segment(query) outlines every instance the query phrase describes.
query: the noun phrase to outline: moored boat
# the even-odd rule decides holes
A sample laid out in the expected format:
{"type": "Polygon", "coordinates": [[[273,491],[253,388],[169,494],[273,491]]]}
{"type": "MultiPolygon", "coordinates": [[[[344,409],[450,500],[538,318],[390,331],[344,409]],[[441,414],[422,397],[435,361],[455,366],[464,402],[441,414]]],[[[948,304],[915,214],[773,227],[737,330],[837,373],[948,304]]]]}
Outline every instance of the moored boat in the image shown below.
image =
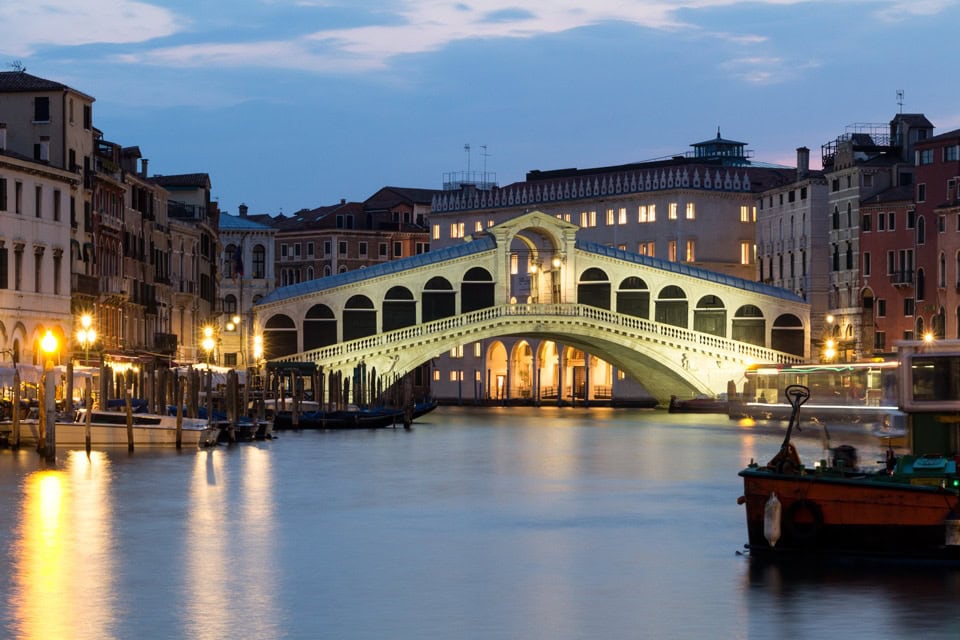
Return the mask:
{"type": "Polygon", "coordinates": [[[309,411],[298,414],[296,425],[293,421],[293,416],[291,412],[280,411],[275,414],[273,420],[273,426],[274,430],[292,429],[368,429],[389,427],[404,424],[404,411],[395,409],[382,408],[378,409],[360,409],[325,411],[309,411]]]}
{"type": "MultiPolygon", "coordinates": [[[[145,413],[132,413],[132,432],[134,446],[174,446],[176,442],[176,417],[145,413]]],[[[129,444],[126,412],[93,409],[90,416],[90,436],[91,446],[124,446],[129,444]]],[[[181,445],[185,447],[202,447],[216,445],[219,430],[205,421],[183,417],[181,433],[181,445]]],[[[84,446],[86,441],[86,409],[80,409],[76,413],[73,421],[55,421],[56,446],[84,446]]],[[[21,444],[34,444],[38,441],[40,424],[36,418],[28,418],[21,421],[21,444]]]]}
{"type": "Polygon", "coordinates": [[[960,433],[960,341],[941,341],[937,344],[901,342],[898,373],[899,407],[904,412],[908,453],[899,455],[889,446],[884,459],[877,467],[860,466],[856,450],[848,446],[833,448],[831,459],[804,465],[790,440],[793,428],[799,423],[802,404],[811,396],[808,387],[793,384],[784,390],[793,410],[780,451],[765,465],[754,462],[740,472],[745,490],[738,502],[745,505],[750,556],[781,558],[796,556],[841,555],[960,562],[960,475],[958,471],[960,433]]]}
{"type": "Polygon", "coordinates": [[[726,397],[712,397],[702,395],[691,398],[681,399],[676,396],[671,396],[668,408],[668,413],[718,413],[727,414],[729,411],[729,403],[726,397]]]}

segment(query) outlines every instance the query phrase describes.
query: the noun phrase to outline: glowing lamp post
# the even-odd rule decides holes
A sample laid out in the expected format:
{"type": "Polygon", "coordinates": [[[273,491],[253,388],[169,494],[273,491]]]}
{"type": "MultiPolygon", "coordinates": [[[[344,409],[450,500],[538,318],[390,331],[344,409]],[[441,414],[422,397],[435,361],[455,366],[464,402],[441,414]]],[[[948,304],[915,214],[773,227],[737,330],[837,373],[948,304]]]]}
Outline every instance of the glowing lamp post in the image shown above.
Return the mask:
{"type": "Polygon", "coordinates": [[[42,386],[44,394],[42,427],[40,431],[40,451],[49,461],[55,458],[55,416],[56,412],[55,399],[55,381],[52,374],[54,370],[53,355],[58,352],[59,342],[53,332],[48,329],[39,344],[44,355],[44,366],[42,378],[42,386]]]}
{"type": "Polygon", "coordinates": [[[208,368],[211,365],[211,355],[215,347],[214,330],[212,326],[208,325],[203,327],[203,338],[201,342],[201,347],[206,352],[208,368]]]}
{"type": "Polygon", "coordinates": [[[77,340],[85,352],[84,364],[89,365],[89,348],[96,342],[97,336],[96,330],[92,326],[92,318],[90,314],[83,314],[80,319],[81,328],[77,332],[77,340]]]}

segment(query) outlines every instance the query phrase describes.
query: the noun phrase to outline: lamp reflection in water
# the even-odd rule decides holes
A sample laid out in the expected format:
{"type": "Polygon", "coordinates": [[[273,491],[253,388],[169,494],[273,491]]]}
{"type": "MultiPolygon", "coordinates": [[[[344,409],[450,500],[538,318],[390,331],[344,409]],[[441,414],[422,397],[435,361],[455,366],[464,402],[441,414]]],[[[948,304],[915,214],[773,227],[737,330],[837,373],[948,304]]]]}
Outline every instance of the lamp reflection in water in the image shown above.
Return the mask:
{"type": "Polygon", "coordinates": [[[244,452],[243,466],[238,473],[227,473],[222,452],[214,449],[200,453],[195,458],[188,494],[189,502],[186,538],[191,541],[186,547],[185,637],[202,640],[218,640],[222,638],[282,638],[282,619],[275,614],[282,609],[276,598],[279,582],[273,553],[263,553],[262,541],[275,539],[274,486],[270,451],[251,448],[244,452]],[[228,612],[242,602],[242,612],[238,615],[211,615],[211,612],[228,612]],[[211,535],[211,532],[243,531],[243,535],[211,535]]]}
{"type": "Polygon", "coordinates": [[[10,577],[11,591],[6,594],[10,616],[9,626],[0,633],[9,632],[12,637],[33,639],[50,638],[98,639],[117,636],[114,628],[122,612],[116,610],[114,589],[115,563],[112,531],[111,470],[109,458],[102,452],[92,452],[89,458],[83,451],[70,451],[63,470],[42,470],[28,475],[14,503],[20,505],[17,523],[10,544],[13,573],[10,577]]]}
{"type": "Polygon", "coordinates": [[[47,330],[40,342],[41,350],[44,355],[44,365],[41,383],[41,387],[43,394],[43,401],[41,405],[41,419],[38,425],[38,450],[48,460],[53,460],[55,456],[55,445],[56,441],[55,430],[56,405],[55,398],[56,379],[55,381],[53,357],[58,351],[59,341],[51,330],[47,330]]]}

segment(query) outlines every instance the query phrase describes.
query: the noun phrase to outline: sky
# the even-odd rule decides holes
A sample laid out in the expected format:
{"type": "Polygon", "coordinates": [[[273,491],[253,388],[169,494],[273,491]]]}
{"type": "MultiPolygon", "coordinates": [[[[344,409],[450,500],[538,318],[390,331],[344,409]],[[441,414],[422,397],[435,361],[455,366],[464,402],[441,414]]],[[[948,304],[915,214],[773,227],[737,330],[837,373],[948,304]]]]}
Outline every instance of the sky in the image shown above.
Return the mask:
{"type": "Polygon", "coordinates": [[[924,113],[940,133],[960,128],[960,83],[952,72],[960,0],[461,0],[157,0],[0,0],[0,66],[60,82],[95,98],[94,124],[109,142],[139,147],[153,174],[209,173],[220,210],[233,214],[245,203],[252,213],[285,214],[347,200],[361,202],[385,186],[440,189],[446,172],[485,171],[501,185],[524,180],[528,171],[615,165],[675,155],[717,135],[747,143],[756,161],[795,166],[796,147],[809,147],[813,169],[819,166],[820,147],[860,123],[888,123],[897,112],[924,113]]]}

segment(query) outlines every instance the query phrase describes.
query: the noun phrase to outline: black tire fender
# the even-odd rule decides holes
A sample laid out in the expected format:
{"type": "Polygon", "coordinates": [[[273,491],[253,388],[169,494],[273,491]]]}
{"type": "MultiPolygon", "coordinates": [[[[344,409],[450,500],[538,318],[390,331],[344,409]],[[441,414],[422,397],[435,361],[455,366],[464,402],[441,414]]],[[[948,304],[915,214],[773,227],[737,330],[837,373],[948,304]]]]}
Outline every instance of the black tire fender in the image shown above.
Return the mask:
{"type": "Polygon", "coordinates": [[[784,509],[782,517],[782,526],[788,540],[799,546],[810,546],[816,541],[823,528],[823,515],[819,505],[812,501],[804,499],[800,499],[793,502],[784,509]]]}

